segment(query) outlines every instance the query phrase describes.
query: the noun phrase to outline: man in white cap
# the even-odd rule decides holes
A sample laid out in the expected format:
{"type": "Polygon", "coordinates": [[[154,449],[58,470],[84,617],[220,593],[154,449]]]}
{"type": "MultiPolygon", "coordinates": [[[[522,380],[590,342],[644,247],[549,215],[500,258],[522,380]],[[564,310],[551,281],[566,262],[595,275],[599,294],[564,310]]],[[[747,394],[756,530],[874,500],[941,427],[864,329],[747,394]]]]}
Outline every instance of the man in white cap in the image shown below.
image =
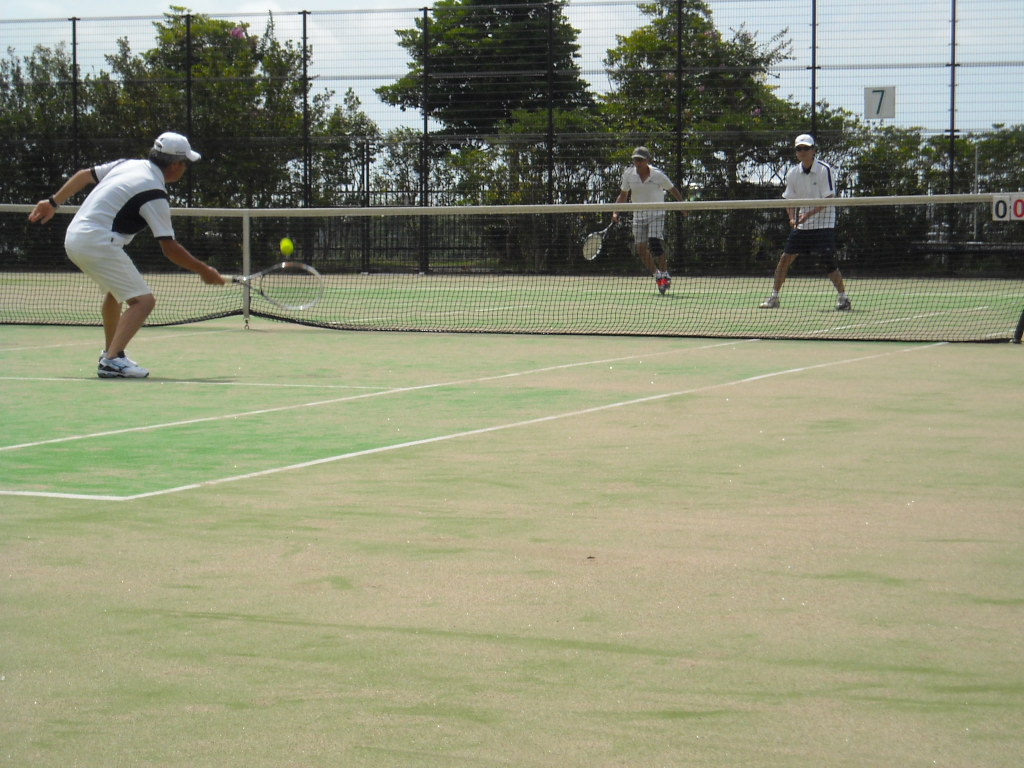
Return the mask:
{"type": "MultiPolygon", "coordinates": [[[[836,211],[834,206],[814,206],[786,209],[791,229],[775,271],[772,295],[759,306],[763,309],[775,309],[780,307],[779,293],[792,263],[801,253],[817,255],[822,266],[838,292],[836,310],[849,311],[853,307],[845,291],[844,280],[835,257],[835,231],[836,211]]],[[[816,158],[816,141],[810,134],[802,134],[796,137],[794,145],[798,163],[791,168],[786,177],[786,187],[782,197],[788,199],[834,198],[836,193],[834,170],[816,158]]]]}
{"type": "Polygon", "coordinates": [[[45,223],[52,219],[58,207],[91,184],[96,184],[69,225],[65,238],[65,248],[70,260],[99,285],[104,294],[101,311],[106,344],[99,360],[97,373],[100,378],[145,378],[150,372],[127,357],[126,348],[155,307],[155,299],[145,280],[124,249],[136,234],[148,226],[168,259],[179,266],[196,273],[208,284],[223,284],[224,280],[216,269],[197,259],[175,240],[166,185],[178,181],[191,164],[202,157],[191,148],[186,137],[169,131],[157,137],[147,159],[119,160],[79,170],[53,195],[38,202],[29,216],[29,221],[45,223]]]}
{"type": "MultiPolygon", "coordinates": [[[[632,155],[632,166],[625,169],[622,175],[619,194],[615,202],[620,204],[629,200],[635,203],[663,202],[666,191],[677,201],[683,201],[683,196],[664,172],[650,164],[651,153],[646,147],[640,146],[635,149],[632,155]]],[[[640,210],[633,214],[633,234],[638,255],[645,266],[654,277],[659,291],[662,295],[670,288],[671,282],[664,245],[665,210],[640,210]]],[[[612,216],[614,221],[618,221],[619,215],[616,211],[612,216]]]]}

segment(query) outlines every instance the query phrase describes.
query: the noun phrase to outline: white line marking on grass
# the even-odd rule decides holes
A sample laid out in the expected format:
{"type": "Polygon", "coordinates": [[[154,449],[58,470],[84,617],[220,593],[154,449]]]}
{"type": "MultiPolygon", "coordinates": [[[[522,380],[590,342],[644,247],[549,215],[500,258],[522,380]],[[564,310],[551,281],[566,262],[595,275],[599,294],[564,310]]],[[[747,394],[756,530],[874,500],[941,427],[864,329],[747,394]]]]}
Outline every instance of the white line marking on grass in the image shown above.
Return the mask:
{"type": "MultiPolygon", "coordinates": [[[[97,438],[219,421],[318,407],[376,397],[399,394],[430,389],[479,383],[567,369],[676,353],[682,350],[675,349],[659,352],[564,364],[489,376],[445,382],[387,389],[378,391],[322,400],[205,417],[124,428],[4,446],[0,446],[0,452],[97,438]]],[[[690,348],[682,351],[701,350],[752,342],[756,340],[734,340],[690,348]]]]}
{"type": "Polygon", "coordinates": [[[815,334],[820,334],[859,328],[876,327],[895,323],[899,323],[958,313],[966,313],[990,310],[988,306],[983,306],[966,309],[951,309],[932,312],[903,317],[859,323],[854,323],[840,326],[836,326],[809,332],[815,334]]]}
{"type": "MultiPolygon", "coordinates": [[[[299,384],[264,382],[205,381],[201,380],[163,380],[156,377],[153,382],[166,385],[240,387],[273,388],[287,389],[291,388],[306,389],[370,390],[382,389],[380,387],[353,385],[319,384],[299,384]]],[[[28,377],[0,376],[0,380],[34,382],[48,381],[53,382],[83,381],[84,378],[91,380],[91,377],[28,377]]]]}
{"type": "MultiPolygon", "coordinates": [[[[0,353],[7,352],[33,352],[40,349],[48,349],[82,347],[97,347],[96,340],[84,341],[39,345],[34,344],[14,347],[0,347],[0,353]]],[[[243,329],[194,330],[191,335],[205,335],[225,333],[236,333],[243,329]]],[[[174,334],[145,334],[146,341],[170,338],[181,338],[183,334],[179,332],[174,334]]]]}
{"type": "MultiPolygon", "coordinates": [[[[765,380],[772,378],[874,359],[946,345],[946,341],[907,349],[892,351],[771,372],[726,382],[670,392],[525,420],[475,429],[336,455],[294,464],[154,491],[124,496],[98,496],[20,491],[13,492],[0,490],[0,495],[36,496],[93,500],[130,501],[203,488],[317,466],[365,456],[534,425],[693,394],[765,380]]],[[[474,381],[497,379],[528,373],[526,372],[484,378],[474,381]]],[[[586,364],[579,363],[537,370],[552,370],[586,364]]]]}

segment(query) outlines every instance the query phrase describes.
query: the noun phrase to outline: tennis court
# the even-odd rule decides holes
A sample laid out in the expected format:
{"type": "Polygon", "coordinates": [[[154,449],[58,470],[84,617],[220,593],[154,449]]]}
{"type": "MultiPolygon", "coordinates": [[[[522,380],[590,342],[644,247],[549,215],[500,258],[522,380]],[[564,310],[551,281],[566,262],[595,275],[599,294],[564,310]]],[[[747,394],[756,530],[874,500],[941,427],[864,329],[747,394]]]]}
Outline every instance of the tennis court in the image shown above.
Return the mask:
{"type": "Polygon", "coordinates": [[[0,593],[0,764],[15,766],[858,766],[1017,766],[1024,747],[1024,600],[1021,351],[1017,345],[415,333],[344,333],[235,318],[141,332],[130,353],[153,372],[148,380],[97,380],[98,328],[5,326],[0,346],[5,421],[0,449],[0,546],[5,578],[0,593]]]}

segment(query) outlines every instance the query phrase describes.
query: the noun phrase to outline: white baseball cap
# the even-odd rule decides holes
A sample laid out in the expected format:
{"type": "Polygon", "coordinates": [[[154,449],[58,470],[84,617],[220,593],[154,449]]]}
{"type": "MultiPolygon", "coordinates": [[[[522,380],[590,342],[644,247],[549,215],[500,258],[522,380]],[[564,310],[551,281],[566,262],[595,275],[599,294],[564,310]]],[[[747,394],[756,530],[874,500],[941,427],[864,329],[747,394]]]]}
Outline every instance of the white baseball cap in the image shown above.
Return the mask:
{"type": "Polygon", "coordinates": [[[173,158],[186,159],[189,161],[194,162],[201,159],[201,155],[197,152],[191,149],[188,139],[184,136],[180,134],[172,132],[165,132],[155,140],[153,148],[156,151],[173,158]]]}
{"type": "Polygon", "coordinates": [[[815,147],[815,141],[813,137],[809,134],[802,134],[797,136],[794,143],[794,147],[802,146],[815,147]]]}

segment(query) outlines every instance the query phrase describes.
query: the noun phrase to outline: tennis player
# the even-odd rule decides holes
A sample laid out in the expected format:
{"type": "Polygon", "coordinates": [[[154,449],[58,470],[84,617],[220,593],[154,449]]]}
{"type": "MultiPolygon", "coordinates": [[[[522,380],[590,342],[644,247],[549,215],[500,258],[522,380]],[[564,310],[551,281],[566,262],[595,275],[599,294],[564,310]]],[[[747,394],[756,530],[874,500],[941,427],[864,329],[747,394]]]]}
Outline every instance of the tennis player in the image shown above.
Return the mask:
{"type": "MultiPolygon", "coordinates": [[[[621,190],[615,202],[620,204],[629,200],[635,203],[664,202],[666,192],[678,201],[683,201],[683,196],[664,172],[650,164],[651,152],[646,147],[640,146],[635,149],[632,155],[632,165],[623,172],[620,186],[621,190]]],[[[633,234],[638,255],[645,266],[654,277],[659,291],[662,295],[670,288],[671,283],[664,243],[665,210],[643,210],[633,213],[633,234]]],[[[619,215],[616,211],[611,217],[618,222],[619,215]]]]}
{"type": "Polygon", "coordinates": [[[91,184],[96,184],[71,222],[65,235],[65,248],[69,258],[105,292],[101,309],[106,345],[100,356],[97,373],[100,378],[145,378],[150,372],[127,357],[125,349],[155,307],[155,297],[138,269],[124,250],[136,234],[148,226],[168,259],[179,266],[196,273],[208,284],[225,284],[216,269],[197,259],[175,240],[166,185],[182,178],[191,163],[199,160],[201,155],[193,150],[185,136],[169,132],[157,137],[147,159],[119,160],[79,170],[53,195],[38,202],[29,216],[29,221],[45,223],[52,219],[59,206],[91,184]]]}
{"type": "MultiPolygon", "coordinates": [[[[816,255],[838,292],[836,310],[849,311],[853,307],[845,291],[844,280],[835,257],[835,231],[836,211],[834,206],[786,208],[791,229],[775,272],[772,294],[759,307],[763,309],[780,308],[779,293],[793,261],[802,253],[816,255]]],[[[787,173],[785,190],[782,196],[787,199],[811,199],[836,197],[835,176],[832,168],[818,159],[815,139],[810,134],[802,134],[796,137],[794,145],[798,162],[787,173]]]]}

